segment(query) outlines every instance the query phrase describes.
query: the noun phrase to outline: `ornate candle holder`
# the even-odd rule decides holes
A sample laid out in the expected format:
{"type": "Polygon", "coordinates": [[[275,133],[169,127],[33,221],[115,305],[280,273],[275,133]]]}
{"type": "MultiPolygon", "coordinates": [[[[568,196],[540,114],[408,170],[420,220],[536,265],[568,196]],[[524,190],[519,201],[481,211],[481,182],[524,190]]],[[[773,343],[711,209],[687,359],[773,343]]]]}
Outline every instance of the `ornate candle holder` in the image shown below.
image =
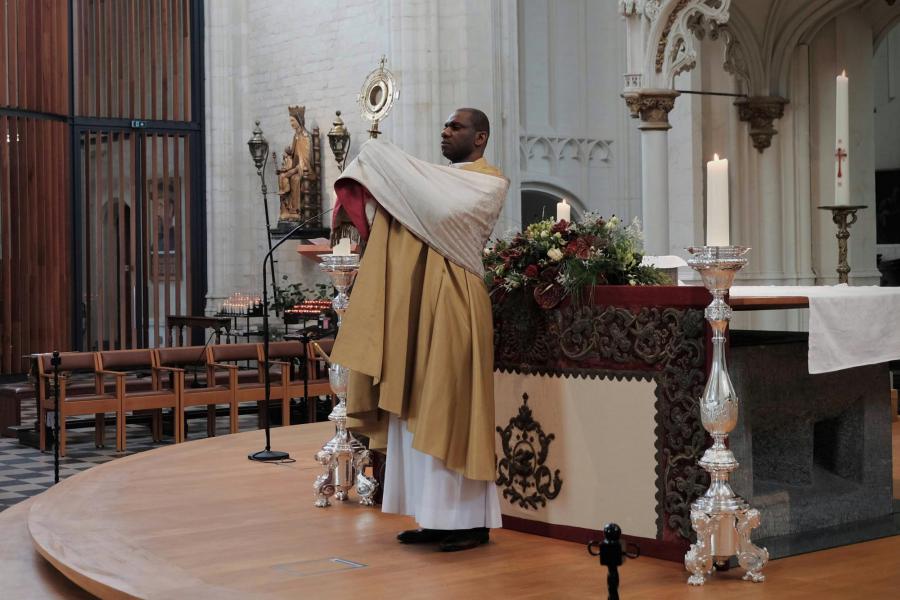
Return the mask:
{"type": "Polygon", "coordinates": [[[710,474],[710,485],[706,492],[691,504],[691,524],[697,535],[697,542],[691,545],[684,558],[685,567],[691,574],[688,580],[689,585],[702,585],[711,573],[714,563],[723,564],[732,556],[737,556],[740,566],[746,570],[743,579],[761,583],[766,578],[760,572],[768,561],[768,551],[753,544],[750,539],[750,532],[760,524],[760,514],[732,490],[729,481],[730,473],[736,470],[739,464],[726,444],[728,435],[736,427],[739,410],[739,400],[729,376],[724,353],[725,335],[732,312],[724,298],[731,286],[735,275],[748,261],[744,256],[750,248],[738,246],[707,246],[688,248],[692,256],[687,263],[700,274],[705,286],[713,296],[713,300],[705,310],[705,316],[713,331],[713,357],[709,377],[700,401],[701,422],[713,439],[713,444],[705,452],[698,464],[710,474]]]}
{"type": "Polygon", "coordinates": [[[847,260],[847,241],[850,236],[849,229],[857,220],[857,210],[868,208],[867,205],[828,205],[817,207],[821,210],[831,210],[833,222],[837,225],[838,229],[836,236],[838,243],[838,263],[837,270],[839,283],[848,283],[848,275],[851,270],[847,260]]]}
{"type": "MultiPolygon", "coordinates": [[[[329,365],[329,382],[339,401],[327,418],[335,424],[335,434],[314,457],[322,466],[325,472],[316,478],[314,486],[316,496],[315,507],[327,507],[331,505],[329,498],[333,495],[340,501],[346,501],[350,490],[356,485],[361,504],[371,506],[378,485],[374,478],[366,476],[364,470],[371,462],[370,452],[347,430],[347,385],[349,369],[331,361],[329,365]]],[[[337,293],[331,303],[337,315],[339,328],[344,313],[349,305],[349,289],[353,283],[359,268],[359,255],[353,254],[347,256],[328,254],[321,256],[320,268],[330,276],[337,293]]]]}

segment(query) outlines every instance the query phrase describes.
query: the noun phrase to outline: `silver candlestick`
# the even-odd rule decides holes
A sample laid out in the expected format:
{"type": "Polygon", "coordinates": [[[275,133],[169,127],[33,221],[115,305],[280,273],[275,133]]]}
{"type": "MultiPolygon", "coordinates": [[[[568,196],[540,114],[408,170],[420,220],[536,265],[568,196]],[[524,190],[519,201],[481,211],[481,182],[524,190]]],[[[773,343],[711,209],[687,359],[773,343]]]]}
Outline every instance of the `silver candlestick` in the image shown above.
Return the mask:
{"type": "Polygon", "coordinates": [[[739,412],[739,401],[728,372],[724,353],[725,335],[732,312],[724,299],[732,284],[735,275],[747,262],[745,255],[750,248],[738,246],[705,246],[688,248],[691,255],[687,263],[701,275],[704,285],[714,298],[705,311],[705,316],[712,329],[713,358],[709,377],[700,401],[701,422],[714,441],[712,446],[707,449],[698,464],[710,474],[710,487],[691,506],[691,522],[698,541],[691,545],[684,558],[685,567],[691,574],[688,580],[689,585],[703,585],[712,571],[713,563],[723,564],[736,555],[740,566],[747,571],[742,579],[760,583],[766,579],[760,572],[768,561],[768,551],[753,544],[749,534],[760,524],[760,513],[734,492],[729,482],[729,476],[739,465],[726,443],[728,435],[736,426],[739,412]]]}
{"type": "MultiPolygon", "coordinates": [[[[322,466],[325,472],[316,478],[314,485],[316,507],[327,507],[331,505],[329,497],[333,495],[340,501],[346,501],[350,490],[356,485],[361,504],[369,506],[374,504],[374,496],[378,485],[375,479],[365,475],[365,467],[371,464],[370,452],[347,430],[347,385],[349,369],[336,363],[329,362],[329,382],[339,401],[327,419],[335,423],[335,434],[314,457],[322,466]]],[[[330,276],[337,293],[331,303],[337,315],[339,328],[349,303],[348,289],[352,286],[359,268],[359,254],[343,255],[327,254],[321,256],[320,268],[330,276]]]]}

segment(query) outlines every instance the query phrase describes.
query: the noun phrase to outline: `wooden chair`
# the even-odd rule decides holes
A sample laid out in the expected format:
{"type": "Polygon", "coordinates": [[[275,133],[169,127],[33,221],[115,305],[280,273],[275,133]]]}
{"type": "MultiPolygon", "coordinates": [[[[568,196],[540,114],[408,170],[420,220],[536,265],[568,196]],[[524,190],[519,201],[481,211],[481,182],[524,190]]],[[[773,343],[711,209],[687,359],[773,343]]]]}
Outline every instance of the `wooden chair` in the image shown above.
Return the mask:
{"type": "MultiPolygon", "coordinates": [[[[116,392],[120,399],[122,413],[145,411],[152,411],[152,420],[151,429],[154,442],[160,442],[162,433],[161,414],[163,408],[172,408],[174,415],[180,415],[181,392],[177,385],[178,381],[183,383],[183,368],[157,366],[155,362],[154,350],[149,349],[106,351],[97,353],[97,372],[100,378],[100,385],[103,385],[103,377],[114,376],[116,383],[116,392]],[[151,389],[139,389],[138,386],[129,385],[134,379],[126,380],[129,372],[148,372],[151,378],[151,389]],[[164,388],[161,374],[166,372],[176,374],[171,380],[168,389],[164,388]]],[[[119,447],[122,452],[126,449],[126,427],[117,428],[120,440],[119,447]]],[[[182,441],[182,428],[179,423],[174,428],[174,437],[176,442],[182,441]]]]}
{"type": "MultiPolygon", "coordinates": [[[[324,379],[318,376],[311,368],[316,359],[308,346],[307,350],[309,358],[306,362],[308,381],[304,386],[302,370],[293,367],[294,359],[300,359],[300,364],[303,365],[304,353],[303,344],[299,341],[283,341],[270,343],[270,363],[278,366],[277,374],[290,373],[286,383],[287,389],[286,396],[288,400],[283,407],[288,406],[290,398],[304,398],[307,402],[308,419],[310,423],[315,421],[315,406],[316,398],[323,395],[332,396],[332,391],[326,374],[324,379]]],[[[288,418],[283,422],[289,425],[289,409],[288,418]]]]}
{"type": "MultiPolygon", "coordinates": [[[[257,401],[259,412],[259,423],[262,424],[262,403],[265,398],[265,386],[262,345],[253,343],[214,345],[208,347],[208,357],[207,362],[211,370],[209,377],[215,378],[215,370],[228,372],[228,387],[233,390],[236,406],[243,402],[257,401]],[[239,362],[252,361],[257,362],[256,375],[252,381],[247,381],[239,377],[239,362]]],[[[284,400],[287,396],[286,391],[289,374],[280,364],[275,366],[278,370],[276,377],[270,374],[271,380],[270,401],[284,400]]],[[[287,410],[283,407],[283,415],[287,410]]]]}
{"type": "MultiPolygon", "coordinates": [[[[66,421],[69,416],[94,414],[95,418],[95,445],[102,448],[105,429],[105,414],[111,412],[116,414],[116,450],[121,451],[119,430],[124,429],[124,414],[120,400],[119,387],[123,382],[117,381],[113,394],[106,390],[102,377],[97,371],[95,354],[91,352],[67,352],[60,354],[59,403],[59,448],[60,456],[66,456],[66,421]],[[73,383],[72,375],[77,373],[93,374],[92,381],[73,383]]],[[[37,360],[38,376],[39,441],[40,450],[45,451],[47,445],[46,435],[47,413],[57,408],[53,388],[53,368],[51,364],[52,354],[41,354],[37,360]]]]}
{"type": "Polygon", "coordinates": [[[176,385],[182,395],[179,413],[176,417],[177,426],[181,428],[180,440],[185,441],[187,432],[185,416],[188,408],[194,406],[207,406],[207,433],[211,438],[216,432],[216,408],[218,404],[227,404],[229,409],[230,431],[234,434],[238,429],[238,408],[234,391],[227,379],[224,383],[217,381],[213,368],[207,364],[209,354],[205,346],[190,346],[175,348],[160,348],[155,351],[156,363],[159,367],[177,367],[185,370],[181,372],[174,372],[171,376],[180,379],[176,385]],[[193,378],[186,372],[192,368],[203,371],[198,375],[195,370],[193,378]]]}

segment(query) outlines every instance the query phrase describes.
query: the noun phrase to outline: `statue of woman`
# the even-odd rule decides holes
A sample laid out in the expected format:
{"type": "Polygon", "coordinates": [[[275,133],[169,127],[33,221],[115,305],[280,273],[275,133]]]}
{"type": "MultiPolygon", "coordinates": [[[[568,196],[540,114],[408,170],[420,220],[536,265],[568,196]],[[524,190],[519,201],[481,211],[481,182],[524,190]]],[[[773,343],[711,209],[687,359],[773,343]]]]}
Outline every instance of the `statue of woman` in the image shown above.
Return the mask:
{"type": "Polygon", "coordinates": [[[276,169],[278,185],[278,192],[280,199],[280,206],[279,221],[290,220],[291,186],[291,177],[295,170],[292,166],[292,149],[289,145],[284,150],[280,167],[276,169]]]}
{"type": "Polygon", "coordinates": [[[285,177],[289,183],[289,195],[282,197],[280,221],[300,221],[303,192],[308,185],[308,180],[314,177],[312,166],[312,151],[311,136],[305,128],[305,107],[291,105],[288,109],[290,117],[290,124],[295,133],[290,146],[285,150],[285,164],[277,171],[279,175],[279,192],[281,193],[281,178],[285,177]]]}

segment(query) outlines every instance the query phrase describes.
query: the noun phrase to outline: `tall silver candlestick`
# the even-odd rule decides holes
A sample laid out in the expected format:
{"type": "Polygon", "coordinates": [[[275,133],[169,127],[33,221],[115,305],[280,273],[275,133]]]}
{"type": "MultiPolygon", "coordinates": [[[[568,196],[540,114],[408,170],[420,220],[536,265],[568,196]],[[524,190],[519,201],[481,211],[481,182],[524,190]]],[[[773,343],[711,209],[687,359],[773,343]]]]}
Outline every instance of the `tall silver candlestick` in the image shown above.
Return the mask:
{"type": "Polygon", "coordinates": [[[691,574],[688,580],[689,585],[703,585],[712,571],[714,563],[723,564],[736,555],[740,566],[746,570],[743,579],[761,583],[765,578],[761,571],[768,561],[768,551],[753,544],[750,539],[751,530],[760,524],[760,514],[732,490],[729,480],[730,473],[736,470],[739,464],[726,444],[728,434],[736,427],[739,410],[739,401],[728,372],[724,353],[725,335],[732,312],[724,298],[731,286],[735,275],[747,262],[745,255],[750,248],[738,246],[706,246],[688,248],[691,255],[687,263],[701,275],[704,285],[714,298],[705,311],[705,316],[712,329],[713,358],[708,381],[700,401],[701,422],[714,441],[700,459],[699,465],[710,474],[711,482],[707,492],[691,504],[691,522],[698,541],[691,545],[684,558],[685,567],[691,574]]]}
{"type": "MultiPolygon", "coordinates": [[[[314,488],[316,497],[315,506],[326,507],[332,505],[329,499],[333,494],[339,501],[346,501],[350,490],[356,485],[361,504],[371,506],[378,485],[374,478],[365,475],[364,468],[372,463],[370,453],[347,429],[347,383],[350,369],[332,362],[328,365],[329,381],[333,391],[339,400],[327,419],[335,423],[335,434],[314,457],[322,466],[325,472],[316,478],[314,488]]],[[[337,293],[332,302],[340,326],[343,315],[349,304],[348,290],[352,286],[359,268],[359,254],[343,255],[327,254],[321,256],[320,268],[330,276],[337,293]]]]}

